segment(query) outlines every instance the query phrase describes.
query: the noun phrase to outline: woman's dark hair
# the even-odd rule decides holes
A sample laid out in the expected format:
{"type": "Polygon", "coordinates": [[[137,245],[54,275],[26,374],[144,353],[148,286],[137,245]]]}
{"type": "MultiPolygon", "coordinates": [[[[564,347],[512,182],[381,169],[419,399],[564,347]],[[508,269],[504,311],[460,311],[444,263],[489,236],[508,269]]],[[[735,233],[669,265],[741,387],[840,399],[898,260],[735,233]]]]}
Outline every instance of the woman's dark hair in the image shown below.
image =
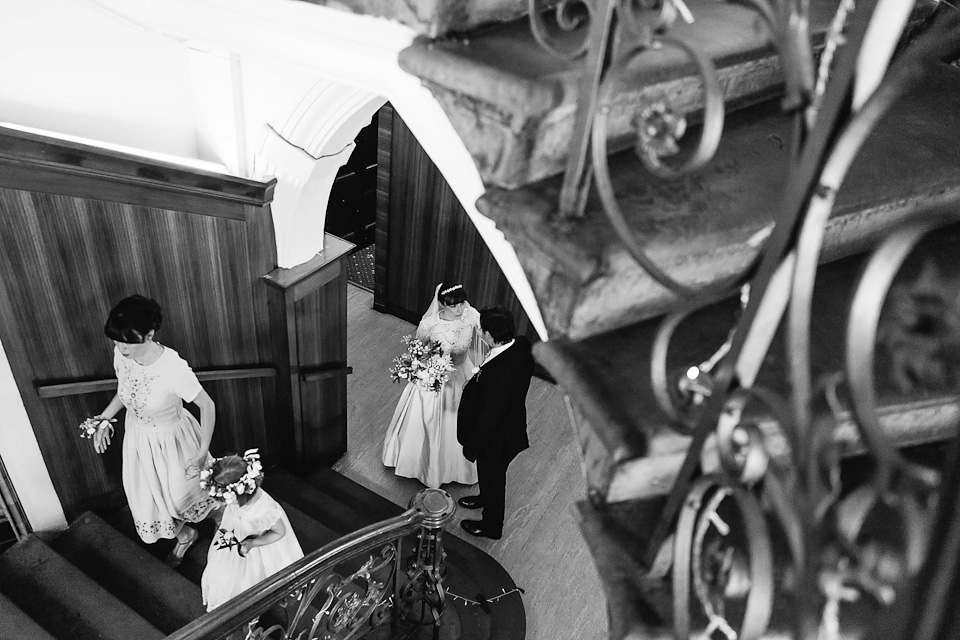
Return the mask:
{"type": "Polygon", "coordinates": [[[160,329],[162,322],[162,311],[160,306],[155,300],[147,298],[141,295],[132,295],[120,301],[111,311],[103,331],[109,338],[118,342],[133,344],[142,344],[151,330],[156,331],[160,329]]]}
{"type": "Polygon", "coordinates": [[[485,308],[480,311],[480,324],[482,329],[489,332],[498,344],[503,344],[513,339],[516,334],[515,321],[512,313],[505,308],[499,305],[485,308]]]}
{"type": "Polygon", "coordinates": [[[448,306],[458,304],[467,300],[465,289],[461,284],[444,282],[440,286],[437,296],[438,302],[448,306]]]}

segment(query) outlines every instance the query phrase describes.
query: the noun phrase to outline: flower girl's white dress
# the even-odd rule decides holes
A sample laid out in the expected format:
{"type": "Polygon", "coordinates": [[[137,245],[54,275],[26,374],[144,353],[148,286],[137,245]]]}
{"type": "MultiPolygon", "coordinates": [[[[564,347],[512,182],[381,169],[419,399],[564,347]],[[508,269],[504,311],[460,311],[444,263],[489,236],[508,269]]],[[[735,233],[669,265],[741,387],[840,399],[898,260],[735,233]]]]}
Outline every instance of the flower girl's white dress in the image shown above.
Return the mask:
{"type": "Polygon", "coordinates": [[[270,529],[278,520],[282,520],[286,528],[286,534],[276,542],[250,549],[244,557],[240,556],[236,547],[218,548],[216,544],[219,532],[208,552],[207,564],[201,579],[203,601],[209,611],[299,559],[304,555],[288,518],[280,505],[261,488],[251,501],[241,507],[235,502],[225,506],[219,529],[232,533],[239,542],[252,535],[258,535],[270,529]]]}
{"type": "Polygon", "coordinates": [[[418,479],[428,487],[436,488],[451,481],[468,485],[478,482],[476,465],[465,458],[460,444],[457,439],[457,413],[464,384],[471,376],[475,364],[470,356],[479,343],[479,311],[467,305],[460,318],[455,320],[444,320],[437,314],[426,314],[417,328],[417,339],[439,342],[445,353],[451,355],[455,370],[450,372],[448,381],[439,393],[424,390],[411,382],[406,385],[387,431],[382,456],[383,465],[395,468],[396,475],[418,479]]]}

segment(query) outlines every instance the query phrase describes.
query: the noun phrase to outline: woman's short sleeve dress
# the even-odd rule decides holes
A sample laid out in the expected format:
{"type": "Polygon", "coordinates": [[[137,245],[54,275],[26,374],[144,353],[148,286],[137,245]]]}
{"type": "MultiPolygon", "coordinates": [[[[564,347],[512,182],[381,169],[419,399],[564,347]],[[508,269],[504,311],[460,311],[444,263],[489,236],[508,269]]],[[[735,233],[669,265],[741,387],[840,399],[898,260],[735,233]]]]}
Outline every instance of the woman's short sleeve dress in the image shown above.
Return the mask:
{"type": "Polygon", "coordinates": [[[146,543],[154,543],[160,538],[174,538],[185,522],[197,522],[205,518],[217,503],[200,488],[198,477],[187,478],[186,466],[197,457],[200,447],[201,429],[199,423],[183,405],[183,401],[193,401],[202,389],[193,371],[175,350],[165,347],[162,355],[152,364],[145,366],[125,357],[115,348],[114,365],[118,381],[118,394],[126,410],[124,425],[122,481],[137,532],[146,543]]]}
{"type": "Polygon", "coordinates": [[[270,544],[253,548],[242,558],[235,547],[219,548],[213,543],[209,548],[206,567],[202,576],[201,584],[204,603],[208,612],[304,556],[296,535],[284,510],[271,496],[261,489],[255,499],[242,507],[235,503],[226,505],[219,529],[232,532],[237,540],[260,534],[270,529],[280,519],[287,529],[283,538],[270,544]]]}

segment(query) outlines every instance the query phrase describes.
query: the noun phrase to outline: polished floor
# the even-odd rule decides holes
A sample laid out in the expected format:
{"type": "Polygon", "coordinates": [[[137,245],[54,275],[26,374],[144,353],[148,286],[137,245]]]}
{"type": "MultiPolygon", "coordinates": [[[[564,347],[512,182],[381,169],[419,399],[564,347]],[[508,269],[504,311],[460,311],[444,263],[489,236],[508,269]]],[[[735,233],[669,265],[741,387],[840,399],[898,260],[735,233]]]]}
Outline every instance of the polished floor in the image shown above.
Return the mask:
{"type": "MultiPolygon", "coordinates": [[[[528,395],[530,449],[516,459],[508,471],[507,504],[504,537],[497,541],[475,538],[460,530],[459,520],[477,513],[461,510],[448,528],[449,533],[470,541],[498,560],[525,592],[502,596],[523,598],[527,616],[527,637],[531,640],[600,640],[607,637],[606,607],[595,567],[575,521],[571,506],[585,495],[578,448],[567,418],[562,394],[556,386],[535,378],[528,395]]],[[[380,460],[383,436],[403,388],[391,382],[387,371],[393,357],[402,352],[401,336],[414,332],[414,326],[400,319],[372,310],[373,295],[357,286],[348,285],[348,364],[354,368],[348,379],[348,451],[333,469],[403,506],[423,487],[417,480],[396,477],[380,460]]],[[[475,487],[453,484],[442,487],[456,498],[476,492],[475,487]]],[[[470,598],[476,594],[454,594],[470,598]]],[[[498,594],[483,594],[490,599],[498,594]]]]}

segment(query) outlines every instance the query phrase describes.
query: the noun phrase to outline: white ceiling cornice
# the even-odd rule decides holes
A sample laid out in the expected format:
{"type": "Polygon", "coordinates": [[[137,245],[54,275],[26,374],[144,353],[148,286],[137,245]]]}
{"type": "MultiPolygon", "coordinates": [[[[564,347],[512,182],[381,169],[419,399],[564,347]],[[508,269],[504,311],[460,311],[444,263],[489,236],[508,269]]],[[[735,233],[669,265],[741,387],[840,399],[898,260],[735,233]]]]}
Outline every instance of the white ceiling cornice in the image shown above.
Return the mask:
{"type": "Polygon", "coordinates": [[[397,59],[399,52],[410,45],[417,33],[402,24],[382,18],[357,14],[294,0],[84,0],[131,26],[163,35],[190,46],[276,60],[290,66],[312,71],[338,81],[386,94],[384,83],[407,82],[411,77],[398,68],[397,59]]]}

